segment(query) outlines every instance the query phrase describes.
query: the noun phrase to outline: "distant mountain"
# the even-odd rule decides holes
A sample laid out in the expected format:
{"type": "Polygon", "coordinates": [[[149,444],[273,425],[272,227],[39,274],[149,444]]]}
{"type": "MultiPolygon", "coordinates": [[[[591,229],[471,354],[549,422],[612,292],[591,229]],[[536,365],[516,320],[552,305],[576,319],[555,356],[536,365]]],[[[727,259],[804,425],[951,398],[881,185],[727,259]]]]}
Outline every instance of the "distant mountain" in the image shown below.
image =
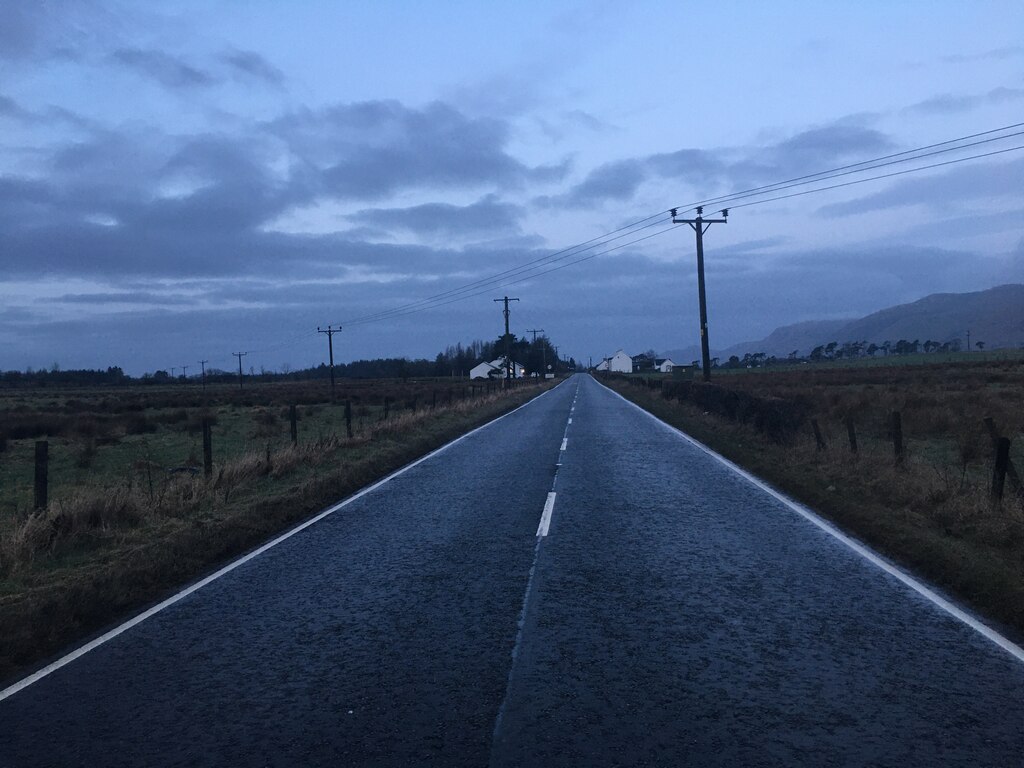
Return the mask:
{"type": "MultiPolygon", "coordinates": [[[[800,355],[806,355],[816,346],[832,342],[862,341],[879,344],[885,341],[913,340],[944,342],[959,338],[966,347],[966,336],[969,329],[972,345],[981,340],[987,349],[1019,347],[1024,344],[1024,284],[1009,284],[978,292],[958,294],[933,294],[914,302],[885,309],[856,320],[810,321],[780,327],[760,341],[746,342],[712,353],[723,361],[733,354],[740,357],[747,353],[762,352],[784,358],[796,349],[800,355]]],[[[669,351],[664,354],[678,363],[687,363],[700,357],[699,346],[669,351]]]]}

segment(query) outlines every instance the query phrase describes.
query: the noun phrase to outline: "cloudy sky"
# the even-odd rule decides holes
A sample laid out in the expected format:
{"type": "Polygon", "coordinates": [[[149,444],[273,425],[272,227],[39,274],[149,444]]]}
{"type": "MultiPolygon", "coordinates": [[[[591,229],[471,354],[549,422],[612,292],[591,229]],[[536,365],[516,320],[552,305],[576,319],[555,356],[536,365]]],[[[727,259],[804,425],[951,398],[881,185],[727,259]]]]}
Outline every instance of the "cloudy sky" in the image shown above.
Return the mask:
{"type": "MultiPolygon", "coordinates": [[[[103,0],[0,1],[0,369],[121,366],[131,373],[210,362],[230,370],[233,351],[247,351],[246,364],[271,369],[319,364],[327,348],[316,327],[342,323],[336,357],[431,356],[448,344],[498,336],[502,320],[495,296],[514,295],[512,330],[543,328],[566,356],[687,347],[699,340],[693,232],[683,227],[628,245],[661,230],[667,208],[1024,122],[1024,3],[1008,2],[636,2],[107,2],[103,0]],[[655,227],[580,254],[595,257],[548,273],[554,253],[661,212],[655,227]],[[535,260],[547,274],[516,269],[535,260]]],[[[1024,151],[1007,153],[799,197],[734,208],[728,223],[710,228],[705,243],[712,347],[763,337],[778,325],[810,319],[853,317],[939,291],[968,291],[1024,279],[1024,151]]],[[[984,145],[928,159],[930,163],[1024,145],[1011,131],[984,145]]]]}

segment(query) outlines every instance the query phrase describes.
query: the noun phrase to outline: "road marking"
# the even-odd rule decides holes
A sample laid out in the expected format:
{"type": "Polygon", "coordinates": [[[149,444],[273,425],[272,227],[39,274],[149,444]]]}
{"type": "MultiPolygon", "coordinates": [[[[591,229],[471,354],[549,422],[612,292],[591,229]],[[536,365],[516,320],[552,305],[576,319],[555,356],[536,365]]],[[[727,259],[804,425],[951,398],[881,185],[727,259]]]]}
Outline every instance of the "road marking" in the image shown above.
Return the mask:
{"type": "Polygon", "coordinates": [[[540,522],[536,535],[539,537],[547,537],[556,496],[556,492],[548,492],[540,522]]]}
{"type": "Polygon", "coordinates": [[[564,451],[563,452],[567,450],[567,446],[568,438],[563,438],[562,445],[561,443],[560,451],[564,451]]]}
{"type": "Polygon", "coordinates": [[[568,381],[568,379],[512,410],[461,436],[393,472],[375,483],[361,490],[247,554],[223,567],[217,571],[64,656],[45,667],[0,691],[0,701],[8,698],[130,629],[246,563],[293,536],[377,489],[413,468],[446,451],[453,446],[535,402],[554,391],[568,381]]]}
{"type": "Polygon", "coordinates": [[[760,479],[694,438],[660,419],[608,387],[602,384],[610,392],[649,417],[663,427],[698,448],[790,509],[845,545],[866,560],[895,578],[943,611],[972,629],[1007,652],[1019,661],[1024,662],[1024,649],[921,582],[863,544],[844,533],[809,508],[789,498],[760,479]]]}
{"type": "Polygon", "coordinates": [[[568,420],[568,424],[572,424],[572,422],[573,420],[571,416],[568,420]]]}

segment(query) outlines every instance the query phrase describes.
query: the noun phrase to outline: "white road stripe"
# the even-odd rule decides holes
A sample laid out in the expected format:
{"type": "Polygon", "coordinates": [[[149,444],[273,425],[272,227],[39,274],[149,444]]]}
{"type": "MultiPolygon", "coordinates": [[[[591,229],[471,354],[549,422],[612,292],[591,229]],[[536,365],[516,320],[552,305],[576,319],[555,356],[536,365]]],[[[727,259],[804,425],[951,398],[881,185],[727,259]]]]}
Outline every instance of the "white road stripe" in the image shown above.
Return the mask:
{"type": "Polygon", "coordinates": [[[892,576],[948,614],[977,632],[1007,652],[1019,661],[1024,662],[1024,649],[1017,645],[958,606],[867,547],[846,534],[808,508],[784,495],[759,478],[745,470],[689,435],[668,424],[606,386],[611,393],[649,417],[664,428],[674,433],[712,457],[810,522],[845,545],[866,560],[892,576]]]}
{"type": "Polygon", "coordinates": [[[567,444],[568,440],[567,438],[563,438],[562,445],[561,443],[560,451],[564,451],[563,452],[567,450],[567,444]]]}
{"type": "Polygon", "coordinates": [[[539,537],[547,537],[556,496],[556,492],[549,492],[547,496],[539,526],[536,535],[539,537]]]}
{"type": "Polygon", "coordinates": [[[571,425],[573,420],[571,416],[568,420],[568,424],[570,424],[571,425]]]}
{"type": "Polygon", "coordinates": [[[457,438],[426,455],[408,464],[290,530],[167,599],[5,689],[0,690],[0,702],[13,695],[167,608],[321,520],[382,486],[420,464],[447,450],[458,443],[500,421],[554,391],[563,384],[559,384],[516,408],[457,438]]]}

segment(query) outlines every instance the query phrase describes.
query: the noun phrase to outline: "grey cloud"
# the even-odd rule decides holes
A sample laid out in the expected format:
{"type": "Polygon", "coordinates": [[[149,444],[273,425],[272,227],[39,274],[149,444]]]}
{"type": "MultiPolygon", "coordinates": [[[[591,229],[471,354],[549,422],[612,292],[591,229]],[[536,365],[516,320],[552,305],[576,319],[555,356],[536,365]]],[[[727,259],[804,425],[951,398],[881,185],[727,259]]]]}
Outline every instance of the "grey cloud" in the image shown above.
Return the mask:
{"type": "Polygon", "coordinates": [[[942,57],[942,61],[946,63],[959,64],[987,60],[1003,60],[1024,55],[1024,46],[1006,46],[974,54],[955,54],[942,57]]]}
{"type": "Polygon", "coordinates": [[[952,168],[934,175],[909,178],[897,182],[883,190],[848,202],[825,205],[818,212],[826,216],[838,217],[903,206],[922,204],[941,210],[959,206],[970,200],[984,200],[994,198],[1020,198],[1020,181],[1024,176],[1024,160],[1015,160],[1010,162],[977,164],[952,168]]]}
{"type": "Polygon", "coordinates": [[[221,58],[230,68],[234,74],[250,79],[257,80],[276,87],[283,85],[285,79],[284,74],[281,70],[274,66],[261,55],[252,51],[235,50],[224,54],[221,58]]]}
{"type": "Polygon", "coordinates": [[[439,202],[404,208],[368,209],[360,211],[348,217],[351,221],[388,231],[403,230],[423,235],[469,236],[484,233],[504,232],[514,234],[519,232],[519,220],[524,212],[520,206],[500,202],[496,195],[488,195],[472,204],[463,207],[439,202]]]}
{"type": "Polygon", "coordinates": [[[887,150],[894,146],[890,138],[881,132],[845,120],[839,123],[802,132],[788,139],[761,147],[729,148],[716,150],[686,149],[623,160],[598,167],[581,182],[562,195],[538,197],[534,202],[541,207],[556,206],[571,208],[598,204],[603,201],[630,199],[644,182],[655,177],[681,180],[705,192],[723,186],[741,187],[775,181],[801,173],[820,170],[840,160],[887,150]]]}
{"type": "Polygon", "coordinates": [[[534,202],[542,207],[550,206],[575,208],[592,206],[607,201],[630,200],[647,177],[648,173],[644,160],[629,159],[605,164],[591,171],[582,182],[576,185],[564,195],[539,197],[534,202]]]}
{"type": "Polygon", "coordinates": [[[192,305],[196,303],[196,298],[180,294],[163,294],[150,292],[136,291],[133,292],[97,293],[85,294],[65,294],[54,299],[39,300],[47,303],[54,302],[74,304],[91,304],[95,305],[118,304],[137,304],[150,306],[169,305],[192,305]]]}
{"type": "Polygon", "coordinates": [[[766,149],[765,154],[780,169],[798,169],[805,170],[840,159],[852,156],[886,151],[894,146],[892,141],[884,134],[876,130],[860,126],[840,124],[805,131],[766,149]]]}
{"type": "Polygon", "coordinates": [[[311,176],[319,179],[320,193],[345,198],[375,199],[405,188],[448,188],[456,186],[495,185],[518,187],[526,182],[549,181],[565,171],[558,167],[527,167],[504,150],[510,134],[507,122],[486,118],[472,118],[439,101],[420,109],[409,108],[395,101],[371,101],[297,112],[270,123],[268,129],[285,140],[307,166],[311,176]]]}
{"type": "Polygon", "coordinates": [[[187,63],[180,59],[162,51],[133,48],[120,48],[112,54],[112,59],[132,70],[149,77],[171,89],[206,87],[214,84],[217,80],[211,74],[187,63]]]}
{"type": "Polygon", "coordinates": [[[985,105],[996,105],[1018,100],[1024,99],[1024,89],[1016,88],[998,87],[983,94],[963,95],[942,94],[922,101],[905,108],[903,113],[934,115],[951,114],[969,111],[985,105]]]}

